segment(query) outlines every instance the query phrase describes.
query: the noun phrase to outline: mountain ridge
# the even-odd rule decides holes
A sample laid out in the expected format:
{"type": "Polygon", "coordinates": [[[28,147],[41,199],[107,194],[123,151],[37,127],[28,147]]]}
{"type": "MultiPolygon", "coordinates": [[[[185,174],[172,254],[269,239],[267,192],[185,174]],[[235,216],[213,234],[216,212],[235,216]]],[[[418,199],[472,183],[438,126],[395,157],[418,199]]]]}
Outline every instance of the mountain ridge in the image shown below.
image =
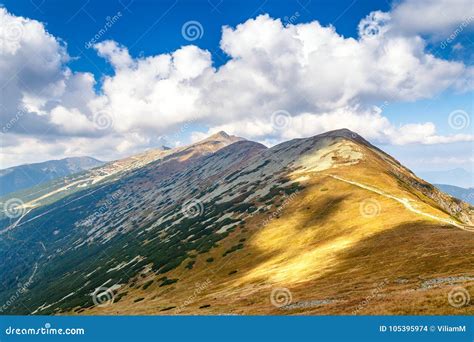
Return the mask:
{"type": "MultiPolygon", "coordinates": [[[[32,278],[32,284],[19,302],[9,307],[7,313],[62,314],[356,314],[413,313],[413,302],[419,303],[417,313],[466,313],[469,308],[456,311],[445,303],[447,286],[454,282],[473,287],[474,271],[471,258],[473,206],[453,199],[417,177],[397,161],[355,133],[347,130],[339,130],[304,139],[296,139],[268,148],[258,143],[246,140],[230,141],[222,134],[210,140],[163,152],[152,151],[117,162],[124,169],[58,199],[32,207],[21,218],[0,220],[4,240],[0,245],[5,288],[15,289],[14,284],[32,278]],[[284,310],[268,302],[273,290],[284,287],[289,291],[298,305],[284,310]],[[374,298],[374,305],[359,307],[376,283],[384,282],[384,301],[374,298]],[[109,295],[108,305],[97,305],[97,288],[109,295]],[[197,282],[208,284],[197,298],[192,296],[197,282]],[[442,284],[424,290],[425,283],[442,284]],[[452,279],[446,284],[441,279],[452,279]]],[[[12,293],[0,290],[0,301],[12,293]]]]}
{"type": "Polygon", "coordinates": [[[228,135],[224,132],[219,132],[201,141],[185,146],[169,149],[153,149],[146,151],[121,159],[105,163],[99,167],[95,168],[89,172],[78,175],[53,180],[48,183],[30,188],[23,191],[10,193],[3,197],[3,203],[12,198],[18,198],[29,207],[35,207],[55,201],[78,191],[88,186],[101,183],[105,181],[112,181],[126,173],[142,167],[148,164],[172,154],[180,153],[182,155],[186,155],[191,149],[195,149],[196,153],[211,153],[214,149],[245,139],[228,135]]]}
{"type": "Polygon", "coordinates": [[[474,205],[474,187],[468,188],[457,187],[457,186],[445,184],[432,184],[441,190],[442,191],[452,196],[472,205],[474,205]]]}
{"type": "Polygon", "coordinates": [[[63,177],[68,175],[85,171],[105,163],[92,157],[84,156],[82,157],[72,157],[54,160],[50,160],[38,163],[24,164],[0,170],[0,196],[28,188],[54,179],[63,177]]]}

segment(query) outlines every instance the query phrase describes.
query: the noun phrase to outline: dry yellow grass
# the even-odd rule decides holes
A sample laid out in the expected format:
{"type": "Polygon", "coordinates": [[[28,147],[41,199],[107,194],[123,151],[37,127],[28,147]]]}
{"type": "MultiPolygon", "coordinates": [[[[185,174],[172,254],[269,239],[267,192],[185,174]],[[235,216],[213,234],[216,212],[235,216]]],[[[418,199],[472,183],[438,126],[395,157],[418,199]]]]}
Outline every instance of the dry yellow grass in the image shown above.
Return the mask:
{"type": "Polygon", "coordinates": [[[366,158],[358,164],[303,174],[299,172],[295,177],[304,181],[305,189],[301,191],[281,209],[278,217],[261,226],[268,213],[247,219],[245,228],[234,231],[214,249],[204,255],[197,255],[194,269],[185,269],[186,260],[181,266],[165,275],[169,278],[178,278],[179,282],[169,286],[159,287],[156,281],[145,290],[140,286],[157,276],[149,275],[140,279],[135,287],[125,286],[118,293],[127,293],[116,304],[88,309],[81,314],[474,314],[474,307],[470,302],[459,309],[449,304],[448,295],[453,286],[460,285],[474,297],[474,273],[474,239],[472,233],[413,212],[395,200],[341,181],[330,176],[336,175],[381,189],[397,197],[410,199],[417,209],[435,216],[450,219],[449,215],[436,207],[432,201],[421,194],[401,187],[395,178],[387,173],[386,166],[373,152],[364,151],[366,158]],[[270,296],[274,288],[287,288],[293,299],[289,307],[278,308],[271,303],[270,296]],[[223,253],[246,238],[244,248],[223,257],[223,253]],[[215,262],[205,262],[212,256],[215,262]],[[133,302],[138,298],[146,298],[139,302],[133,302]]]}

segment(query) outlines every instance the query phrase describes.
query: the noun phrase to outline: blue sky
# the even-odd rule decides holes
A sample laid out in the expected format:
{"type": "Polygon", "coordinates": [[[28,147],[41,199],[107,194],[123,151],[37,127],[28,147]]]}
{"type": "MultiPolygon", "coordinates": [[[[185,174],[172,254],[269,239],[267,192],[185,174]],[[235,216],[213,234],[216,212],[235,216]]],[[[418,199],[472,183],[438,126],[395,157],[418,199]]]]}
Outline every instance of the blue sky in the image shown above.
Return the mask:
{"type": "Polygon", "coordinates": [[[121,11],[125,16],[103,38],[112,39],[128,47],[131,54],[137,56],[141,54],[152,55],[171,52],[190,43],[181,36],[181,25],[190,20],[198,20],[203,26],[206,32],[196,44],[219,55],[213,59],[216,65],[220,65],[227,57],[219,49],[222,25],[234,26],[263,13],[268,13],[275,18],[288,18],[299,12],[298,22],[308,22],[316,18],[324,25],[334,24],[339,34],[356,38],[358,21],[373,10],[389,10],[389,3],[382,1],[355,1],[351,0],[333,1],[258,1],[218,0],[207,1],[187,0],[162,0],[158,1],[118,0],[93,1],[75,0],[67,1],[67,5],[58,0],[18,0],[8,1],[2,0],[3,5],[14,14],[36,19],[47,24],[48,32],[67,41],[69,53],[73,56],[85,56],[70,64],[77,70],[94,72],[98,77],[104,72],[113,72],[94,51],[84,49],[84,43],[94,36],[109,16],[121,11]]]}
{"type": "Polygon", "coordinates": [[[76,154],[89,154],[104,159],[117,158],[165,143],[173,145],[187,143],[220,129],[271,145],[290,138],[313,135],[348,123],[349,128],[356,130],[415,170],[445,169],[449,166],[472,169],[473,104],[472,87],[474,40],[472,5],[461,0],[456,7],[443,0],[401,1],[394,3],[387,1],[232,1],[228,0],[180,1],[109,0],[104,1],[2,0],[1,3],[14,23],[21,33],[8,54],[17,55],[10,68],[13,77],[7,77],[9,98],[5,101],[10,116],[2,114],[4,132],[9,139],[2,151],[2,167],[76,154]],[[42,58],[56,61],[50,69],[24,75],[32,60],[17,58],[30,49],[32,44],[42,58]],[[160,64],[158,56],[171,56],[171,68],[181,75],[178,80],[159,72],[148,80],[145,59],[155,68],[160,64]],[[87,126],[99,112],[112,116],[114,126],[98,130],[87,126]],[[291,122],[288,127],[269,127],[266,123],[282,110],[291,122]],[[199,37],[191,40],[182,33],[186,23],[199,23],[199,37]],[[115,16],[116,20],[95,42],[95,46],[85,46],[115,16]],[[12,118],[11,110],[21,105],[28,107],[21,119],[12,118]],[[30,31],[41,29],[27,23],[38,23],[42,27],[37,44],[30,39],[30,31]],[[137,80],[165,82],[144,89],[137,80]],[[32,153],[24,148],[33,142],[41,146],[39,153],[32,153]],[[252,89],[249,82],[268,86],[275,85],[275,89],[252,89]],[[347,64],[343,60],[332,63],[332,56],[339,56],[347,54],[347,64]],[[305,63],[301,59],[308,49],[316,49],[305,63]],[[315,48],[319,38],[328,48],[326,57],[323,48],[315,48]],[[309,35],[295,41],[294,36],[307,31],[309,35]],[[133,97],[133,101],[123,103],[124,94],[133,97]],[[224,38],[223,26],[230,26],[224,38]],[[132,110],[119,112],[129,105],[132,110]]]}

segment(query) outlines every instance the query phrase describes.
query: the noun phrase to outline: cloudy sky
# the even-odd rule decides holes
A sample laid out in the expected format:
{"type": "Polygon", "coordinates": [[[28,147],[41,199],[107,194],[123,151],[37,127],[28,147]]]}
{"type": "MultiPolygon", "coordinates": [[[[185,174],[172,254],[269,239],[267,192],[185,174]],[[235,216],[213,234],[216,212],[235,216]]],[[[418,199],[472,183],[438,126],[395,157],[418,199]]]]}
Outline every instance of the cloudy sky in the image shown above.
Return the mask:
{"type": "Polygon", "coordinates": [[[474,6],[470,0],[405,0],[389,3],[374,1],[339,1],[336,6],[331,2],[310,0],[284,1],[163,1],[155,5],[151,1],[115,0],[97,2],[69,1],[65,5],[53,0],[0,0],[0,64],[1,168],[26,163],[72,156],[89,155],[104,160],[111,160],[163,145],[176,146],[194,141],[220,130],[271,145],[293,138],[310,136],[330,130],[346,127],[359,133],[415,170],[439,170],[457,167],[473,169],[474,124],[473,119],[474,6]]]}

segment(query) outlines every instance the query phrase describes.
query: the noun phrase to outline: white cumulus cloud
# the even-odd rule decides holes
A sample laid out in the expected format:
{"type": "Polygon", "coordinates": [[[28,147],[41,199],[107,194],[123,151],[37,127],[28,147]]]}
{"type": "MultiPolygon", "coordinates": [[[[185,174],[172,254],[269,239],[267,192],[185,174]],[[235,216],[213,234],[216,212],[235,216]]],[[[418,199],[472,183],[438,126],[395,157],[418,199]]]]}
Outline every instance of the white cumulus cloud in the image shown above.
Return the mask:
{"type": "MultiPolygon", "coordinates": [[[[99,55],[108,61],[113,68],[113,75],[104,75],[100,90],[95,89],[96,81],[91,73],[73,72],[67,65],[70,59],[65,43],[48,33],[41,22],[12,15],[0,7],[0,82],[3,86],[0,110],[4,138],[8,140],[1,152],[2,162],[6,166],[36,158],[28,150],[34,144],[45,160],[50,156],[86,154],[116,158],[159,144],[161,136],[193,124],[200,124],[212,132],[222,129],[249,138],[272,143],[288,139],[313,135],[329,130],[345,127],[356,131],[375,142],[390,144],[434,144],[474,140],[470,134],[440,135],[432,122],[413,122],[396,128],[384,114],[381,103],[411,101],[430,98],[446,90],[471,91],[473,68],[460,62],[444,60],[429,53],[426,48],[428,42],[419,34],[441,34],[461,23],[473,8],[462,1],[449,8],[450,17],[425,24],[426,19],[408,25],[404,16],[425,10],[428,18],[449,2],[422,1],[424,5],[408,0],[394,6],[390,12],[373,12],[360,21],[358,38],[342,37],[333,26],[322,26],[317,20],[306,23],[283,25],[281,21],[264,14],[233,27],[223,27],[220,47],[230,58],[222,66],[214,67],[210,52],[193,45],[184,46],[172,52],[151,56],[133,57],[126,47],[114,41],[99,42],[94,47],[99,55]],[[278,111],[288,112],[287,124],[277,128],[271,115],[278,111]],[[106,129],[97,124],[97,115],[110,119],[106,129]]],[[[196,132],[190,138],[195,139],[203,134],[196,132]]]]}

